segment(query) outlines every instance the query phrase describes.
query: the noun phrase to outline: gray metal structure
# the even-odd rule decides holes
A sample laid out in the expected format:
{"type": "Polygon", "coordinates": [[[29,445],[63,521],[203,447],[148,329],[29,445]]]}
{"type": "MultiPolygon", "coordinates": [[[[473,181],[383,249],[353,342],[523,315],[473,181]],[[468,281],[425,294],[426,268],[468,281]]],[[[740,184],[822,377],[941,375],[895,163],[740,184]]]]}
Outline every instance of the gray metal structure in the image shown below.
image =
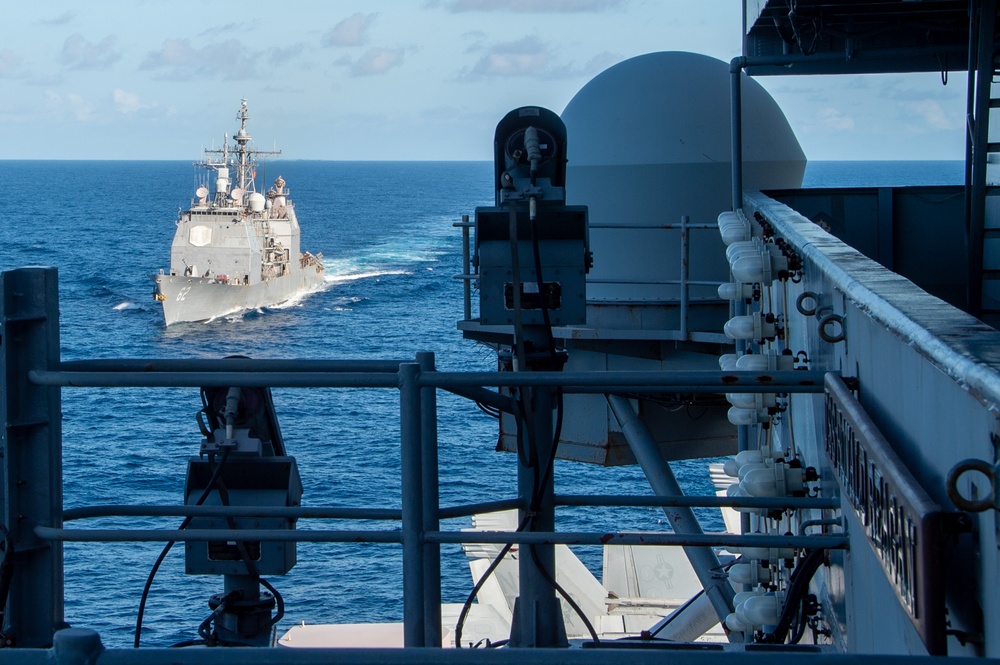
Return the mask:
{"type": "MultiPolygon", "coordinates": [[[[58,428],[40,428],[38,441],[30,444],[10,433],[23,426],[6,413],[4,477],[45,477],[49,487],[43,513],[21,513],[23,501],[10,491],[4,493],[2,517],[13,535],[18,557],[45,555],[37,565],[18,567],[17,582],[8,602],[6,635],[12,644],[25,647],[49,647],[61,618],[61,541],[155,541],[208,542],[219,540],[270,542],[297,541],[403,543],[405,635],[408,647],[440,644],[440,626],[428,617],[440,616],[440,584],[437,549],[441,543],[461,542],[468,535],[440,530],[436,521],[524,503],[525,498],[441,509],[436,492],[426,490],[437,483],[434,391],[444,388],[458,393],[486,385],[561,387],[568,392],[606,391],[609,385],[640,392],[672,387],[696,392],[718,391],[722,385],[739,385],[748,390],[822,391],[822,375],[808,373],[624,372],[599,375],[550,372],[512,373],[500,377],[491,373],[444,373],[434,371],[432,354],[422,354],[414,361],[357,361],[147,360],[59,362],[57,334],[47,325],[31,334],[20,332],[24,319],[58,325],[55,269],[26,269],[0,274],[4,308],[0,313],[5,351],[19,358],[34,358],[15,367],[8,363],[3,376],[3,395],[13,396],[42,390],[58,403],[60,388],[204,386],[323,386],[392,388],[400,391],[402,475],[402,510],[287,507],[260,505],[85,507],[64,513],[61,506],[60,438],[58,428]],[[350,531],[224,528],[207,527],[178,530],[93,529],[64,527],[62,522],[99,516],[172,514],[208,517],[267,517],[302,520],[312,517],[378,518],[401,522],[402,530],[350,531]],[[28,310],[10,305],[26,293],[32,294],[28,310]],[[36,620],[45,616],[55,617],[46,624],[36,620]],[[33,454],[21,455],[29,444],[33,454]]],[[[693,546],[723,545],[845,547],[845,539],[822,536],[763,537],[704,534],[555,533],[536,530],[519,534],[505,532],[476,534],[484,542],[603,544],[607,542],[693,546]]],[[[714,497],[678,499],[647,497],[552,497],[553,505],[665,505],[678,504],[786,506],[797,505],[795,501],[720,500],[714,497]]],[[[830,505],[818,500],[807,500],[805,505],[830,505]]],[[[27,484],[6,483],[7,490],[27,484]]]]}

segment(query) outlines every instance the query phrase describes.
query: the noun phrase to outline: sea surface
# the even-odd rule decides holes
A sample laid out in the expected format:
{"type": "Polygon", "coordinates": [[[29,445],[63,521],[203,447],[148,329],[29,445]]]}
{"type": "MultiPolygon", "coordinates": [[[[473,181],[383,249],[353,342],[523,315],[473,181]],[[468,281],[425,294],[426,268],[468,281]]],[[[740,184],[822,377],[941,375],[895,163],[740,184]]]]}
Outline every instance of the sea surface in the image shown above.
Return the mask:
{"type": "MultiPolygon", "coordinates": [[[[440,370],[493,370],[493,351],[462,339],[454,325],[462,316],[460,232],[452,225],[480,205],[492,205],[492,163],[279,161],[267,164],[259,175],[268,183],[280,174],[287,180],[303,229],[302,248],[326,254],[326,288],[288,305],[209,322],[164,327],[149,275],[168,267],[175,209],[188,206],[197,181],[189,162],[0,161],[0,179],[9,195],[0,220],[0,271],[30,265],[57,266],[59,275],[62,358],[215,358],[238,354],[257,358],[398,359],[433,350],[440,370]]],[[[194,416],[201,406],[197,389],[93,389],[63,389],[65,508],[110,503],[180,505],[188,457],[197,454],[201,436],[194,416]]],[[[289,454],[296,456],[304,487],[303,505],[399,507],[398,394],[395,390],[274,389],[274,399],[289,454]]],[[[270,579],[285,598],[286,612],[278,633],[297,623],[397,621],[403,618],[399,545],[301,543],[296,567],[287,575],[270,579]]],[[[66,621],[99,630],[106,647],[131,647],[140,594],[160,544],[69,544],[65,547],[66,621]]],[[[442,505],[514,496],[516,484],[515,456],[495,452],[497,422],[468,402],[444,393],[439,396],[442,505]]],[[[161,647],[197,637],[197,627],[209,614],[207,598],[222,591],[221,578],[183,574],[183,547],[175,547],[155,579],[146,610],[141,644],[161,647]]],[[[808,165],[805,187],[961,183],[962,162],[821,162],[808,165]]],[[[557,492],[650,493],[637,467],[601,469],[561,462],[556,469],[557,492]]],[[[444,601],[463,602],[472,584],[465,558],[458,546],[443,548],[444,601]]],[[[666,530],[662,512],[652,508],[599,512],[595,528],[666,530]]],[[[674,467],[687,492],[703,495],[712,491],[703,461],[674,467]]],[[[583,527],[579,512],[560,512],[558,529],[583,527]]],[[[175,528],[178,520],[138,519],[130,527],[175,528]]],[[[591,548],[580,555],[600,578],[600,553],[591,548]]],[[[301,522],[299,528],[350,528],[368,525],[301,522]]],[[[717,513],[703,515],[708,530],[722,529],[717,513]]],[[[69,526],[125,526],[123,522],[93,521],[69,526]]],[[[468,520],[452,520],[445,529],[469,527],[468,520]]]]}

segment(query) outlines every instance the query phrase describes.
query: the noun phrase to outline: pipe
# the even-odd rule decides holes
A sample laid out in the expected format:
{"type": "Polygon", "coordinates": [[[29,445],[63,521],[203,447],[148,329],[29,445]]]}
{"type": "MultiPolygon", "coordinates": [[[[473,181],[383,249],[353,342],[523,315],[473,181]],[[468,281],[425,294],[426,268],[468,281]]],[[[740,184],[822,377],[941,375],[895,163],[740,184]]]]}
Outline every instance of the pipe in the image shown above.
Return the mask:
{"type": "MultiPolygon", "coordinates": [[[[646,425],[637,415],[628,399],[617,395],[607,395],[607,399],[629,445],[655,493],[668,496],[679,496],[683,493],[668,463],[664,462],[657,445],[646,425]]],[[[715,572],[721,569],[721,565],[714,551],[706,547],[685,547],[685,552],[715,610],[719,620],[723,625],[727,616],[734,611],[733,598],[734,592],[725,579],[717,576],[715,572]]],[[[694,512],[688,507],[675,507],[664,512],[675,533],[686,535],[704,535],[694,512]]],[[[736,634],[730,634],[731,641],[735,638],[736,634]]]]}
{"type": "Polygon", "coordinates": [[[730,65],[731,83],[730,87],[731,99],[731,143],[732,151],[731,156],[732,178],[732,209],[736,211],[743,207],[742,200],[743,184],[742,161],[742,83],[741,79],[745,58],[738,57],[732,59],[730,65]]]}
{"type": "MultiPolygon", "coordinates": [[[[593,545],[658,545],[712,547],[751,547],[825,549],[848,549],[849,541],[846,535],[808,536],[765,535],[739,535],[724,533],[681,534],[673,533],[625,532],[592,533],[588,532],[496,532],[439,531],[423,533],[423,540],[443,544],[494,543],[593,545]]],[[[41,540],[64,542],[200,542],[224,540],[271,542],[361,542],[398,544],[404,539],[400,530],[353,530],[221,529],[91,529],[72,529],[37,526],[32,531],[41,540]]]]}
{"type": "Polygon", "coordinates": [[[654,639],[681,642],[693,642],[699,637],[712,628],[718,621],[715,610],[706,594],[699,593],[675,611],[647,630],[654,639]]]}
{"type": "MultiPolygon", "coordinates": [[[[439,531],[440,523],[439,467],[436,388],[423,386],[420,390],[421,426],[422,521],[424,531],[439,531]]],[[[423,547],[424,585],[423,597],[424,605],[424,646],[442,647],[440,544],[425,540],[423,547]]],[[[433,352],[418,352],[416,356],[421,373],[435,372],[435,356],[433,352]]]]}

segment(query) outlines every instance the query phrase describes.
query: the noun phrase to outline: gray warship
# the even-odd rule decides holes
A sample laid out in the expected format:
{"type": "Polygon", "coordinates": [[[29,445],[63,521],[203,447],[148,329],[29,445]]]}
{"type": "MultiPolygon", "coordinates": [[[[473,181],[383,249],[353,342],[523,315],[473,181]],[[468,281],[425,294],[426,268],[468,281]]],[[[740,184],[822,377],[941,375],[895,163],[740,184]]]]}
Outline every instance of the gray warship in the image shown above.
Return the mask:
{"type": "Polygon", "coordinates": [[[195,165],[204,168],[210,176],[197,188],[190,209],[179,212],[176,231],[172,244],[169,271],[153,275],[155,300],[162,302],[165,324],[203,321],[285,302],[296,296],[319,288],[323,282],[324,268],[321,255],[300,251],[300,229],[285,180],[279,175],[265,195],[256,190],[257,156],[278,155],[281,151],[261,151],[254,148],[247,127],[249,112],[245,98],[237,115],[240,124],[231,149],[227,134],[221,149],[205,149],[205,159],[195,165]],[[214,178],[214,193],[209,187],[212,174],[214,178]]]}

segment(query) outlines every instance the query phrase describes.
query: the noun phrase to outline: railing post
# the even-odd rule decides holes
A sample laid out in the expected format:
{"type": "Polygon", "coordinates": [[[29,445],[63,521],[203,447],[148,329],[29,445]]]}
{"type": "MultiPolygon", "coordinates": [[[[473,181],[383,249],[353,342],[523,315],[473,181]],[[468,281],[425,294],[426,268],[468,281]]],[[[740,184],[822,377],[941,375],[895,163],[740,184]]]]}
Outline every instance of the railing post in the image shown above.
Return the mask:
{"type": "Polygon", "coordinates": [[[731,138],[732,152],[731,156],[732,164],[732,209],[736,211],[743,207],[742,138],[742,75],[744,60],[741,56],[732,60],[730,64],[731,84],[730,88],[731,96],[731,138]]]}
{"type": "MultiPolygon", "coordinates": [[[[512,625],[509,646],[518,648],[527,647],[550,648],[568,646],[561,606],[552,582],[557,577],[555,545],[539,543],[520,548],[518,562],[518,593],[513,610],[512,625]]],[[[527,455],[536,461],[529,467],[522,463],[518,463],[518,494],[526,509],[519,510],[519,520],[528,520],[527,532],[555,532],[555,516],[554,469],[550,466],[555,446],[553,425],[556,391],[550,387],[538,386],[526,391],[526,400],[535,415],[526,426],[533,431],[533,435],[528,433],[518,443],[524,451],[533,446],[534,452],[527,455]]]]}
{"type": "Polygon", "coordinates": [[[680,336],[682,341],[687,341],[689,338],[689,331],[688,327],[689,321],[689,240],[688,215],[681,216],[680,228],[681,250],[680,317],[680,336]]]}
{"type": "MultiPolygon", "coordinates": [[[[58,386],[39,386],[28,382],[29,371],[56,369],[60,361],[58,306],[58,277],[56,268],[25,268],[0,274],[0,470],[0,519],[10,535],[16,555],[16,573],[10,587],[9,598],[0,598],[0,613],[6,600],[8,609],[6,637],[19,647],[47,648],[52,646],[54,632],[64,626],[63,585],[63,549],[61,543],[41,540],[33,533],[36,526],[62,528],[62,479],[61,390],[58,386]]],[[[0,558],[15,554],[5,550],[0,558]]]]}
{"type": "Polygon", "coordinates": [[[404,619],[404,647],[425,647],[424,564],[421,435],[421,409],[420,366],[415,363],[402,363],[399,368],[401,429],[402,517],[404,619]]]}
{"type": "MultiPolygon", "coordinates": [[[[435,387],[423,387],[421,393],[422,482],[422,510],[424,532],[435,532],[440,530],[438,443],[436,391],[435,387]]],[[[442,647],[440,543],[427,542],[424,546],[424,597],[425,646],[442,647]]],[[[416,357],[422,374],[435,371],[435,357],[433,352],[419,352],[416,357]]]]}
{"type": "MultiPolygon", "coordinates": [[[[462,265],[462,274],[466,276],[471,275],[470,229],[468,214],[462,214],[462,250],[463,254],[462,265]]],[[[467,277],[463,279],[463,294],[464,320],[469,322],[472,318],[471,295],[471,279],[467,277]]]]}

